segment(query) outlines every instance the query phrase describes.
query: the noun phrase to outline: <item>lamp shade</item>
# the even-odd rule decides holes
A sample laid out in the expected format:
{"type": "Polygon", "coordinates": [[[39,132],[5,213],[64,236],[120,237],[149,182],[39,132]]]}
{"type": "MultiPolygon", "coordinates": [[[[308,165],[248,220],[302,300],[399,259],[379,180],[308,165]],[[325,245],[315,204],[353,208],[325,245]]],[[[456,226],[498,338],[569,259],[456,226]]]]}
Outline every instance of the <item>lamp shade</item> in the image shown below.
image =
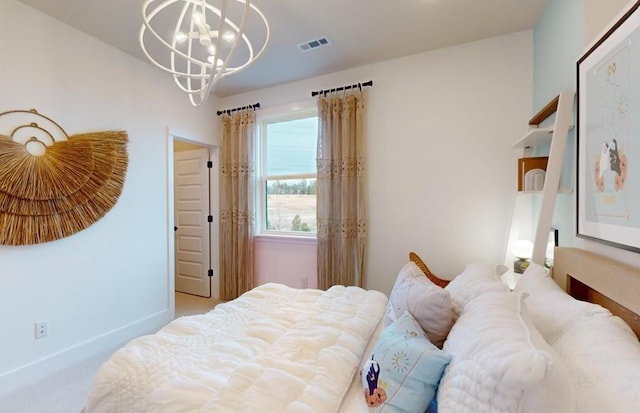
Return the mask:
{"type": "Polygon", "coordinates": [[[511,251],[514,256],[521,259],[529,259],[532,257],[533,249],[533,242],[526,240],[519,240],[514,243],[511,251]]]}

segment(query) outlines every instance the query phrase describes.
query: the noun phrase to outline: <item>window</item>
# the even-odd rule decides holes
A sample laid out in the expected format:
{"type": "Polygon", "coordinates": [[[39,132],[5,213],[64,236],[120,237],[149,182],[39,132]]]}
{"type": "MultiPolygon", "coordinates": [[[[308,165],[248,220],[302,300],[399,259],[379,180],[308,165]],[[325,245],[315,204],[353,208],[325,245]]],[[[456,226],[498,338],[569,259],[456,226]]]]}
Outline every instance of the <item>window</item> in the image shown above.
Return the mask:
{"type": "Polygon", "coordinates": [[[261,200],[259,225],[261,233],[315,236],[317,231],[316,214],[316,166],[318,113],[314,110],[275,117],[260,119],[260,176],[258,193],[261,200]]]}

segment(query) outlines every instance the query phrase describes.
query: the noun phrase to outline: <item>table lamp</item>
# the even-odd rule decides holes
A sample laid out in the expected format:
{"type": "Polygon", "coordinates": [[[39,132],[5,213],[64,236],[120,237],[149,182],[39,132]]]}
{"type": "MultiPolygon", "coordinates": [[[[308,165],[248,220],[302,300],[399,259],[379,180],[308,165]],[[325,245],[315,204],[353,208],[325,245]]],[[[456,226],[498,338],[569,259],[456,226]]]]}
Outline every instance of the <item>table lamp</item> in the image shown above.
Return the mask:
{"type": "Polygon", "coordinates": [[[514,261],[514,265],[513,270],[515,273],[522,274],[530,264],[529,260],[532,256],[533,248],[533,242],[526,240],[517,240],[514,244],[511,250],[513,255],[518,259],[514,261]]]}

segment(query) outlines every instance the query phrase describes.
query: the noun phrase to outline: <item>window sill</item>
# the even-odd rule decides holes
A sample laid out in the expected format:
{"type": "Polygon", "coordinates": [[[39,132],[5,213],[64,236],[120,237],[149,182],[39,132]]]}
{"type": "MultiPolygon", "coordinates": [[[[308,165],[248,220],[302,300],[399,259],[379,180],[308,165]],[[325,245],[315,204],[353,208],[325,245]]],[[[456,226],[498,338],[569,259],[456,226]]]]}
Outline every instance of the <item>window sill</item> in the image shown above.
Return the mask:
{"type": "Polygon", "coordinates": [[[315,236],[306,236],[284,235],[259,234],[254,236],[256,242],[261,243],[273,243],[305,245],[317,245],[317,240],[315,236]]]}

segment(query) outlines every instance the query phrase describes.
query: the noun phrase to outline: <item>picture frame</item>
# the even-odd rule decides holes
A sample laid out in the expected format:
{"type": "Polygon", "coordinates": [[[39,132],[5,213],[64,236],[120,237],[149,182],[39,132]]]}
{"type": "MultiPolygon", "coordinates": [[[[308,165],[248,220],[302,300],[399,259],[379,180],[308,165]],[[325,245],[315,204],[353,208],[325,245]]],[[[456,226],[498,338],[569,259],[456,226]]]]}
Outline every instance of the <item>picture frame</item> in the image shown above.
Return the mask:
{"type": "Polygon", "coordinates": [[[624,14],[577,62],[577,200],[576,204],[577,236],[632,251],[640,252],[640,134],[640,123],[631,121],[640,117],[640,0],[632,5],[624,14]]]}

